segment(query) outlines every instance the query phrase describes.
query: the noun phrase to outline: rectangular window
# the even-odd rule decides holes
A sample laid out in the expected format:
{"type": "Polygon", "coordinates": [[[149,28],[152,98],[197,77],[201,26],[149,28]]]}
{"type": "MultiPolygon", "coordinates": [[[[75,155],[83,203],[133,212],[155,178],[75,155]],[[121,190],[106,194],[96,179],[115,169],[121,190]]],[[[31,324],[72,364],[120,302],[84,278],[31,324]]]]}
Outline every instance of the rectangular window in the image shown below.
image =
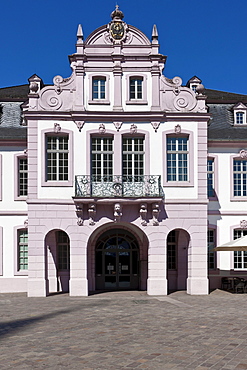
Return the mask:
{"type": "Polygon", "coordinates": [[[141,99],[143,98],[143,94],[142,90],[143,86],[143,79],[140,77],[130,78],[130,100],[136,100],[141,99]]]}
{"type": "Polygon", "coordinates": [[[247,194],[247,161],[245,160],[239,160],[235,159],[233,162],[233,167],[234,187],[234,196],[246,196],[247,194]]]}
{"type": "Polygon", "coordinates": [[[188,181],[188,137],[167,137],[167,181],[188,181]]]}
{"type": "MultiPolygon", "coordinates": [[[[234,251],[234,269],[247,269],[247,251],[234,251]]],[[[234,240],[247,235],[247,230],[240,229],[236,229],[235,231],[234,229],[234,240]]]]}
{"type": "Polygon", "coordinates": [[[236,115],[236,124],[243,124],[244,122],[244,113],[242,112],[237,112],[236,115]]]}
{"type": "Polygon", "coordinates": [[[106,79],[102,77],[96,77],[98,78],[93,78],[93,100],[98,99],[104,99],[107,97],[105,96],[106,90],[105,92],[106,84],[106,79]]]}
{"type": "Polygon", "coordinates": [[[18,231],[18,270],[27,270],[28,268],[28,233],[27,229],[23,229],[18,231]]]}
{"type": "Polygon", "coordinates": [[[46,181],[68,181],[68,162],[69,148],[68,150],[69,139],[68,135],[64,136],[47,136],[46,139],[46,181]]]}
{"type": "Polygon", "coordinates": [[[214,160],[212,159],[208,159],[207,164],[207,181],[208,193],[208,197],[213,197],[215,196],[214,183],[214,160]]]}
{"type": "Polygon", "coordinates": [[[208,232],[207,236],[208,242],[208,268],[211,269],[215,269],[215,252],[211,250],[214,248],[215,248],[215,230],[213,229],[209,229],[208,232]]]}
{"type": "Polygon", "coordinates": [[[167,238],[167,266],[168,270],[176,270],[177,265],[177,261],[176,254],[177,256],[176,249],[176,231],[174,230],[170,232],[167,238]]]}
{"type": "Polygon", "coordinates": [[[109,182],[112,181],[113,169],[113,138],[106,138],[96,137],[91,139],[91,173],[94,181],[100,182],[101,181],[109,182]]]}
{"type": "Polygon", "coordinates": [[[58,260],[58,270],[69,270],[70,268],[70,246],[69,239],[68,235],[64,232],[62,231],[58,231],[57,234],[57,240],[58,260]]]}
{"type": "Polygon", "coordinates": [[[28,164],[26,156],[25,158],[18,158],[18,196],[27,196],[28,190],[28,164]]]}
{"type": "Polygon", "coordinates": [[[138,182],[143,181],[144,169],[144,138],[123,138],[122,145],[122,172],[124,181],[133,181],[138,182]]]}

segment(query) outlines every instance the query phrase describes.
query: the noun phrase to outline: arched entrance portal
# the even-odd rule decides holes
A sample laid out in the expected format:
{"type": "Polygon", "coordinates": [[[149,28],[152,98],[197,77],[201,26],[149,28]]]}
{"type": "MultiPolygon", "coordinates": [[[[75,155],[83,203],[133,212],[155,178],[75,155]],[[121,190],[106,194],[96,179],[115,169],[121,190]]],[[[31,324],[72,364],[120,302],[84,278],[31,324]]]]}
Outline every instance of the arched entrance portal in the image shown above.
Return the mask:
{"type": "Polygon", "coordinates": [[[140,259],[138,243],[136,239],[129,231],[122,229],[113,229],[107,231],[100,236],[96,242],[95,255],[95,277],[96,289],[103,290],[115,290],[134,289],[138,289],[140,284],[139,273],[140,268],[139,263],[140,259]]]}

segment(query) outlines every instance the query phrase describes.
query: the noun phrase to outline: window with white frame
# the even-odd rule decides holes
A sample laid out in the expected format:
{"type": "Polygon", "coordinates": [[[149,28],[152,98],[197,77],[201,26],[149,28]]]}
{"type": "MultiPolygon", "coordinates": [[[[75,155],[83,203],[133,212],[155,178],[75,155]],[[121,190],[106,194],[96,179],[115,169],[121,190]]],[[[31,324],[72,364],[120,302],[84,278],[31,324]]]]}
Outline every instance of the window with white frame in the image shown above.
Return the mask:
{"type": "Polygon", "coordinates": [[[168,234],[167,241],[167,269],[170,270],[176,270],[177,266],[177,256],[176,249],[177,251],[176,244],[176,231],[174,230],[168,234]]]}
{"type": "Polygon", "coordinates": [[[57,243],[58,263],[58,270],[69,270],[70,268],[70,243],[68,235],[64,232],[64,231],[60,230],[56,232],[57,243]]]}
{"type": "Polygon", "coordinates": [[[17,263],[18,267],[18,271],[23,270],[27,270],[28,268],[28,230],[26,229],[20,229],[22,230],[18,230],[18,250],[17,259],[18,259],[17,263]]]}
{"type": "Polygon", "coordinates": [[[98,137],[91,137],[91,168],[92,180],[99,182],[103,180],[107,182],[112,181],[113,171],[113,138],[111,137],[106,138],[98,137]]]}
{"type": "Polygon", "coordinates": [[[215,241],[215,233],[216,235],[215,229],[209,229],[207,234],[208,246],[208,268],[211,269],[215,269],[215,253],[213,250],[215,247],[216,246],[215,241]]]}
{"type": "Polygon", "coordinates": [[[28,192],[28,162],[27,157],[18,157],[18,197],[25,196],[27,196],[28,192]]]}
{"type": "Polygon", "coordinates": [[[133,181],[138,182],[143,181],[144,169],[144,138],[123,137],[122,142],[122,172],[124,181],[133,181]]]}
{"type": "Polygon", "coordinates": [[[193,84],[192,83],[191,88],[196,94],[196,89],[198,85],[199,84],[193,84]]]}
{"type": "Polygon", "coordinates": [[[246,123],[244,121],[244,112],[236,112],[236,119],[235,124],[242,124],[246,123]]]}
{"type": "Polygon", "coordinates": [[[68,181],[69,171],[69,135],[61,135],[57,136],[51,135],[47,135],[46,138],[46,181],[68,181]]]}
{"type": "Polygon", "coordinates": [[[214,179],[214,159],[212,158],[208,158],[207,163],[207,181],[208,197],[210,198],[215,196],[214,179]]]}
{"type": "Polygon", "coordinates": [[[238,197],[246,196],[247,194],[247,162],[246,160],[238,159],[234,159],[233,162],[233,194],[235,197],[240,196],[238,197]]]}
{"type": "Polygon", "coordinates": [[[131,77],[130,80],[129,86],[130,92],[129,90],[130,95],[129,96],[130,100],[138,100],[143,99],[143,78],[141,77],[131,77]]]}
{"type": "MultiPolygon", "coordinates": [[[[234,251],[234,269],[247,269],[247,251],[234,251]]],[[[234,240],[247,235],[247,230],[243,229],[235,229],[234,232],[234,240]]]]}
{"type": "Polygon", "coordinates": [[[176,137],[168,136],[167,139],[167,182],[172,181],[183,182],[188,181],[188,158],[189,154],[188,147],[188,137],[176,137]]]}
{"type": "Polygon", "coordinates": [[[104,77],[93,77],[93,82],[92,86],[93,90],[92,96],[93,100],[104,100],[106,97],[106,78],[104,77]]]}

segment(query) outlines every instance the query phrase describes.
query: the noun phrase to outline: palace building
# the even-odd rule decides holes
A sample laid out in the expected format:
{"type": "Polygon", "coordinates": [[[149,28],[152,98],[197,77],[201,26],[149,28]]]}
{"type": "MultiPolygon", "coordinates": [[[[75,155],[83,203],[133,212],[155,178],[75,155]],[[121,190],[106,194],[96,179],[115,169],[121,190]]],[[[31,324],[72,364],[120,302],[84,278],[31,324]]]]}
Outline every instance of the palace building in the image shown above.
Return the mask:
{"type": "Polygon", "coordinates": [[[206,89],[195,75],[184,86],[180,77],[168,78],[163,74],[167,56],[160,54],[157,27],[153,26],[151,40],[138,29],[125,23],[123,14],[116,6],[107,25],[101,26],[84,39],[81,26],[78,26],[76,52],[69,57],[72,72],[70,78],[54,77],[52,85],[45,85],[39,75],[29,77],[29,84],[0,89],[0,292],[26,292],[31,297],[62,291],[74,296],[87,296],[91,291],[145,289],[149,295],[167,295],[170,291],[185,290],[191,295],[208,294],[211,289],[220,288],[222,276],[245,276],[247,271],[247,254],[243,252],[213,252],[214,247],[247,233],[247,215],[246,211],[247,191],[247,96],[206,89]]]}

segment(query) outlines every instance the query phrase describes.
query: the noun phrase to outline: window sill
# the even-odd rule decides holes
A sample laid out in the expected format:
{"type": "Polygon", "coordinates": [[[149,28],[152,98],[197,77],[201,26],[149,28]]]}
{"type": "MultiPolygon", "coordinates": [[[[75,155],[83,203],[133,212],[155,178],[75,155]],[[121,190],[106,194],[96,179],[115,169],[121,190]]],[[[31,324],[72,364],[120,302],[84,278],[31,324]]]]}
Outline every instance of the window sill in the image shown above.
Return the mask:
{"type": "Polygon", "coordinates": [[[137,100],[139,99],[133,100],[135,99],[126,101],[126,105],[146,105],[149,103],[145,100],[141,100],[143,99],[137,100]]]}
{"type": "Polygon", "coordinates": [[[102,100],[98,99],[100,100],[89,100],[88,103],[90,105],[110,105],[110,101],[108,100],[102,100]]]}
{"type": "Polygon", "coordinates": [[[19,197],[15,197],[14,200],[17,201],[26,201],[27,200],[27,196],[17,196],[19,197]]]}
{"type": "Polygon", "coordinates": [[[46,181],[48,182],[43,182],[41,186],[44,187],[73,187],[73,185],[72,181],[46,181]]]}
{"type": "Polygon", "coordinates": [[[18,270],[20,271],[15,271],[14,276],[28,276],[28,270],[18,270]]]}
{"type": "Polygon", "coordinates": [[[194,185],[193,183],[189,182],[183,182],[175,181],[173,182],[167,182],[162,186],[167,187],[193,187],[194,185]]]}
{"type": "Polygon", "coordinates": [[[247,196],[242,196],[244,197],[233,197],[229,200],[232,202],[246,202],[247,200],[247,196]]]}

